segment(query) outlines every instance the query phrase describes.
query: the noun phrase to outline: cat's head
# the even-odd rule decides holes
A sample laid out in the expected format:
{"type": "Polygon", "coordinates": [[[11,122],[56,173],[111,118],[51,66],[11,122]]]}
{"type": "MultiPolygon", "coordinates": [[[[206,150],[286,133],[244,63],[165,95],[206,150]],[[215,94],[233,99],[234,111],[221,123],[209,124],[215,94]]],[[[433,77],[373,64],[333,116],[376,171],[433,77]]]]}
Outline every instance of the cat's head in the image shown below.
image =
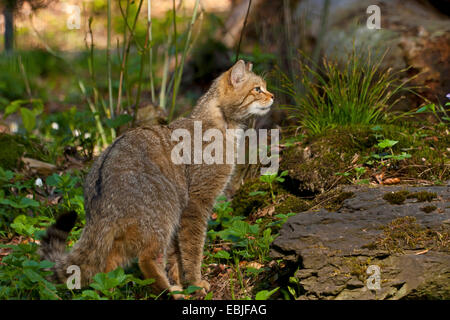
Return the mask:
{"type": "Polygon", "coordinates": [[[252,72],[252,64],[240,60],[222,75],[221,84],[221,102],[222,110],[228,118],[236,120],[243,120],[253,115],[261,116],[269,112],[274,100],[274,95],[267,90],[267,86],[265,80],[261,77],[252,72]]]}

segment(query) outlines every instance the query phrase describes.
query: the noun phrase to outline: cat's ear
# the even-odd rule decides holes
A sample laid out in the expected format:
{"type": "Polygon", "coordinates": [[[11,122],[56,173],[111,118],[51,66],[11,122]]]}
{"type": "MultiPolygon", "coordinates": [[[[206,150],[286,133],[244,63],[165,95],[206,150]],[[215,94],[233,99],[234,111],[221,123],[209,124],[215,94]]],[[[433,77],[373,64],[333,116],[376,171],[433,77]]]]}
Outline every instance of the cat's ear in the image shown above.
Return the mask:
{"type": "Polygon", "coordinates": [[[251,72],[253,67],[253,64],[251,62],[247,62],[246,65],[246,67],[247,71],[251,72]]]}
{"type": "Polygon", "coordinates": [[[245,64],[243,60],[238,60],[235,64],[231,69],[230,76],[230,80],[231,84],[235,87],[239,86],[244,80],[246,75],[245,72],[246,72],[246,68],[245,64]]]}

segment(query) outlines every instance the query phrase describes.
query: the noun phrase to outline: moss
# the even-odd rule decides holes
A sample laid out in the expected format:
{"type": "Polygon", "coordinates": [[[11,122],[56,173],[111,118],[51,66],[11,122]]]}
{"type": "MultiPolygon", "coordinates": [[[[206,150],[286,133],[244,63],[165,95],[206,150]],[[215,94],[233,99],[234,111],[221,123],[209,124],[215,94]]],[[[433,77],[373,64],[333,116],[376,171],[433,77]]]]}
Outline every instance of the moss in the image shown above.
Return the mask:
{"type": "Polygon", "coordinates": [[[383,199],[392,204],[402,204],[406,199],[409,193],[410,192],[406,190],[402,190],[400,191],[394,192],[390,192],[383,195],[383,199]]]}
{"type": "Polygon", "coordinates": [[[11,170],[22,167],[21,157],[24,156],[48,162],[51,162],[50,157],[48,152],[37,140],[33,139],[26,139],[18,135],[11,135],[2,133],[0,136],[0,150],[2,150],[0,153],[0,167],[11,170]]]}
{"type": "Polygon", "coordinates": [[[365,259],[360,257],[343,257],[344,264],[347,268],[349,274],[355,276],[361,281],[365,282],[367,277],[367,270],[368,266],[372,264],[372,262],[370,258],[365,259]]]}
{"type": "Polygon", "coordinates": [[[313,201],[314,206],[324,208],[330,211],[336,211],[340,209],[342,205],[345,200],[353,197],[355,193],[348,191],[342,191],[342,188],[336,188],[317,196],[313,201]]]}
{"type": "MultiPolygon", "coordinates": [[[[387,151],[377,148],[378,142],[384,139],[399,141],[391,148],[394,155],[399,155],[406,151],[410,157],[402,160],[387,159],[385,165],[386,173],[394,173],[409,178],[436,181],[445,181],[450,179],[450,173],[448,167],[450,136],[443,126],[420,126],[406,123],[399,125],[380,125],[377,130],[371,130],[373,126],[347,127],[330,129],[319,135],[307,136],[297,140],[302,141],[281,151],[280,170],[289,170],[289,177],[297,182],[298,191],[324,192],[337,184],[349,184],[354,176],[347,178],[335,175],[339,172],[346,172],[357,164],[365,166],[367,170],[359,179],[370,178],[377,168],[378,160],[371,155],[387,151]]],[[[296,138],[292,136],[284,136],[283,140],[296,138]]],[[[294,134],[287,130],[286,135],[294,134]]]]}
{"type": "Polygon", "coordinates": [[[437,209],[437,207],[433,205],[429,205],[424,207],[423,207],[419,210],[421,210],[426,213],[430,213],[437,209]]]}
{"type": "Polygon", "coordinates": [[[354,196],[354,193],[352,192],[347,192],[343,191],[345,192],[340,192],[334,197],[330,199],[330,201],[324,206],[330,211],[336,211],[340,209],[341,208],[344,201],[345,200],[350,198],[354,196]]]}
{"type": "Polygon", "coordinates": [[[322,192],[332,186],[338,177],[336,172],[344,172],[352,160],[354,155],[368,148],[374,142],[370,142],[370,129],[355,128],[351,131],[344,128],[337,128],[319,136],[309,137],[300,145],[291,146],[283,151],[281,159],[280,168],[283,171],[288,169],[290,178],[300,181],[299,186],[300,191],[308,190],[314,192],[318,191],[322,192]]]}
{"type": "Polygon", "coordinates": [[[408,194],[407,197],[408,199],[415,198],[419,201],[417,202],[426,202],[424,201],[430,202],[435,198],[437,197],[437,194],[432,192],[422,191],[420,192],[416,192],[408,194]]]}
{"type": "Polygon", "coordinates": [[[450,242],[450,235],[448,230],[443,230],[437,231],[426,228],[417,222],[415,217],[406,216],[392,220],[387,226],[382,227],[383,233],[375,242],[365,246],[368,247],[386,249],[390,252],[403,252],[404,249],[410,249],[423,248],[441,250],[448,250],[450,242]]]}
{"type": "Polygon", "coordinates": [[[285,199],[275,206],[275,212],[279,214],[287,214],[292,212],[295,213],[302,212],[308,210],[311,206],[311,204],[307,201],[298,197],[292,195],[288,195],[285,199]]]}
{"type": "MultiPolygon", "coordinates": [[[[258,209],[264,207],[272,202],[270,191],[268,184],[260,181],[259,178],[254,178],[244,183],[237,191],[233,198],[231,205],[236,215],[242,215],[247,216],[254,212],[258,209]]],[[[281,186],[274,182],[274,192],[275,196],[287,193],[281,186]]]]}

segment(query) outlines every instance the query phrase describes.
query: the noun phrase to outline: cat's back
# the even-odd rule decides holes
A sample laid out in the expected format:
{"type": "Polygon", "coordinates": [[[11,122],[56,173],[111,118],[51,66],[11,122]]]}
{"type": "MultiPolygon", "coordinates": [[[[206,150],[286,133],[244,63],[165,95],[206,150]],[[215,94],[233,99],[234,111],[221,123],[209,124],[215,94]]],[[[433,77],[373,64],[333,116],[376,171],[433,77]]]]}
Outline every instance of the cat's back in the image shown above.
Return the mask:
{"type": "Polygon", "coordinates": [[[143,210],[147,207],[158,207],[158,204],[166,198],[181,206],[187,201],[187,186],[184,166],[174,164],[171,160],[171,152],[173,145],[171,138],[171,129],[164,126],[153,126],[133,129],[118,137],[96,160],[86,178],[84,189],[86,214],[88,219],[94,216],[99,216],[115,214],[124,215],[143,210]]]}

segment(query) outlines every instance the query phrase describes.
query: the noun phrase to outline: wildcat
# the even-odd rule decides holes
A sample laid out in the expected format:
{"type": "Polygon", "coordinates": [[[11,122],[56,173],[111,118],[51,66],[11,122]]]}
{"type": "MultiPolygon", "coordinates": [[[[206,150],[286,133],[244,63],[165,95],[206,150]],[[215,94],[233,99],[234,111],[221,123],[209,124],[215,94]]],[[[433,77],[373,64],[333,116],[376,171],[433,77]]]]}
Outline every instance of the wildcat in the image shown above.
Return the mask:
{"type": "Polygon", "coordinates": [[[47,231],[41,242],[41,257],[54,262],[54,280],[61,282],[67,280],[66,268],[71,265],[79,265],[81,272],[81,284],[86,286],[96,273],[111,271],[137,257],[140,268],[145,277],[156,279],[152,286],[159,291],[181,291],[181,285],[194,285],[209,290],[209,283],[201,278],[201,265],[207,225],[215,199],[225,188],[233,172],[234,164],[174,164],[171,158],[171,151],[175,143],[170,136],[174,130],[182,128],[192,133],[194,128],[194,121],[201,121],[203,132],[212,127],[218,129],[225,134],[225,129],[242,128],[251,115],[264,115],[270,110],[274,97],[266,88],[266,82],[252,71],[252,64],[240,60],[215,80],[208,91],[200,98],[191,115],[177,120],[166,126],[142,127],[130,130],[119,137],[100,155],[91,168],[84,185],[86,224],[79,239],[70,252],[65,253],[65,243],[69,233],[75,224],[76,214],[72,212],[62,215],[47,231]],[[174,265],[172,272],[176,284],[171,286],[166,271],[166,261],[169,251],[174,265]]]}

